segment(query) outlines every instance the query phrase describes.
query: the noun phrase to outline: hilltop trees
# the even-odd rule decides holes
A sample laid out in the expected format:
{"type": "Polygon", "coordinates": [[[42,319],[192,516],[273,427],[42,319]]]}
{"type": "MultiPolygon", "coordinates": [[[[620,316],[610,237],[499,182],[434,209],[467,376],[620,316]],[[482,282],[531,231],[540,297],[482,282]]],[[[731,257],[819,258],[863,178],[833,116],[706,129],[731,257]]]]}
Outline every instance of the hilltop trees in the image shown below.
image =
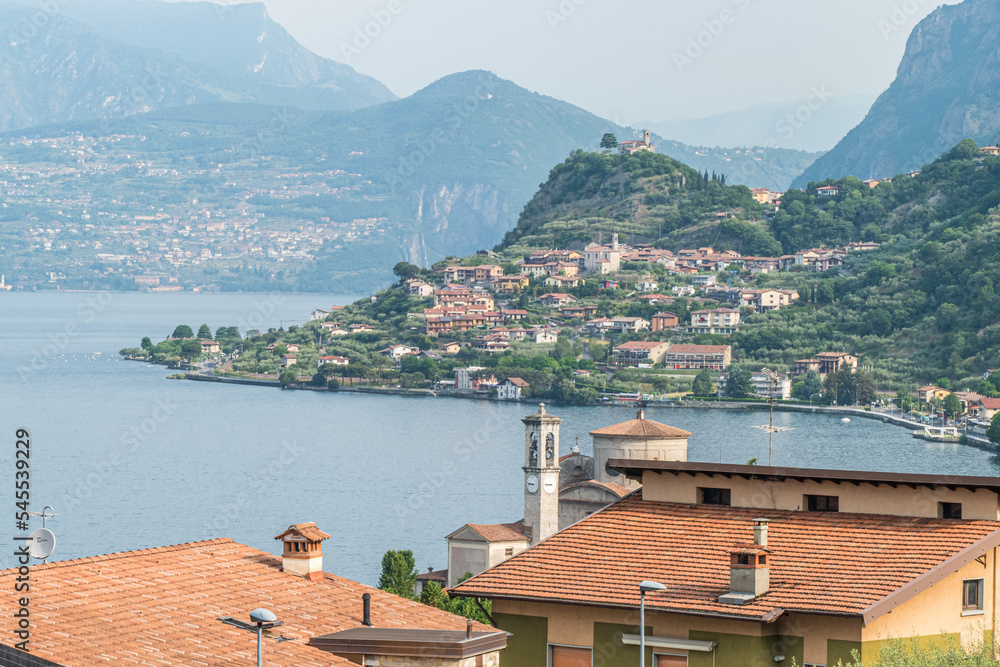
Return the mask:
{"type": "Polygon", "coordinates": [[[171,336],[173,338],[194,338],[194,333],[191,327],[187,325],[178,325],[173,332],[171,336]]]}
{"type": "Polygon", "coordinates": [[[605,133],[602,138],[599,146],[603,149],[610,150],[616,148],[618,145],[618,141],[614,133],[605,133]]]}
{"type": "Polygon", "coordinates": [[[211,339],[212,335],[210,327],[206,324],[202,324],[199,329],[197,333],[197,338],[202,339],[211,339]]]}

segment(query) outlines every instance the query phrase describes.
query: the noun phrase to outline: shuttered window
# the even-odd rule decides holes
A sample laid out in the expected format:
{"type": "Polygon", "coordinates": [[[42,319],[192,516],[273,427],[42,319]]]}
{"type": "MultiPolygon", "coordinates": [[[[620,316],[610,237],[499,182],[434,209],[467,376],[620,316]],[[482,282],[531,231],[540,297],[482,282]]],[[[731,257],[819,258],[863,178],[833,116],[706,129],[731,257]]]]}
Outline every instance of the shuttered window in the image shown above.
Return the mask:
{"type": "Polygon", "coordinates": [[[550,646],[551,656],[550,667],[592,667],[592,650],[588,648],[583,648],[560,646],[550,646]]]}

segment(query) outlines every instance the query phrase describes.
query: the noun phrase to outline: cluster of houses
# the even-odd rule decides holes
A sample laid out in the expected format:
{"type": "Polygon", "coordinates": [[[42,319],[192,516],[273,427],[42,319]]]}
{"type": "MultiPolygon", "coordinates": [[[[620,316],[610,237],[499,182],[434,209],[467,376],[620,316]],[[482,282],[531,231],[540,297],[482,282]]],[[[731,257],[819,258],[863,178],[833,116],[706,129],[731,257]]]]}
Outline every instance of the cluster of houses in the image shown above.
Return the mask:
{"type": "Polygon", "coordinates": [[[933,385],[927,385],[917,390],[917,399],[919,403],[929,405],[933,402],[942,401],[952,393],[958,398],[961,408],[960,416],[964,415],[987,425],[1000,410],[1000,398],[994,398],[986,397],[974,392],[953,391],[933,385]]]}

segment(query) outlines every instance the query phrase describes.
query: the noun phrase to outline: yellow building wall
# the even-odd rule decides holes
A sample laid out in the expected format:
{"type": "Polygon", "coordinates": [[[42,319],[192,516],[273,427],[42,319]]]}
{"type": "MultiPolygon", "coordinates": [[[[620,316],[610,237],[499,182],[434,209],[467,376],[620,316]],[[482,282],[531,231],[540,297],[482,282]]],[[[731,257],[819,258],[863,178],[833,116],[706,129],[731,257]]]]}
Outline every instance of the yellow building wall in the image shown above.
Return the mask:
{"type": "Polygon", "coordinates": [[[698,474],[694,476],[645,471],[643,475],[644,500],[690,504],[697,503],[697,488],[702,487],[731,489],[731,506],[767,509],[797,510],[804,508],[805,495],[826,495],[839,497],[839,512],[937,518],[940,502],[962,503],[963,519],[999,520],[1000,512],[997,493],[986,489],[975,490],[919,487],[915,489],[901,485],[895,487],[862,483],[858,486],[830,481],[792,480],[774,482],[698,474]]]}
{"type": "Polygon", "coordinates": [[[993,629],[996,620],[997,580],[997,549],[986,554],[986,567],[980,562],[972,562],[920,594],[869,624],[862,632],[863,652],[866,659],[877,653],[879,644],[889,639],[915,636],[933,638],[943,634],[958,636],[963,644],[983,639],[984,631],[993,629]],[[984,604],[984,614],[962,616],[962,583],[964,579],[985,579],[984,604]]]}

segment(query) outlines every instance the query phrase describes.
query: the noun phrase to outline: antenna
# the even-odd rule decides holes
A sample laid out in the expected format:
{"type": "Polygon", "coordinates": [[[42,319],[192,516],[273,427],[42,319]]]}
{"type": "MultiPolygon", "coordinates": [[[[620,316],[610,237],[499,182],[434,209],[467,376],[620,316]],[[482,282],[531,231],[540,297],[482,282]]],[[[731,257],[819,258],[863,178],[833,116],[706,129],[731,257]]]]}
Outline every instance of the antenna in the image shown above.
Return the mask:
{"type": "Polygon", "coordinates": [[[759,425],[753,427],[766,431],[769,435],[769,447],[768,466],[772,466],[772,442],[774,433],[789,431],[794,429],[790,427],[775,427],[773,424],[773,412],[774,396],[777,386],[781,383],[782,379],[778,374],[766,368],[761,371],[770,382],[769,401],[769,423],[767,426],[759,425]]]}
{"type": "Polygon", "coordinates": [[[42,517],[43,527],[31,532],[27,538],[15,538],[27,542],[27,547],[30,557],[44,561],[53,553],[56,543],[55,535],[48,529],[45,526],[47,519],[57,516],[51,506],[46,505],[41,513],[28,511],[29,515],[42,517]]]}

